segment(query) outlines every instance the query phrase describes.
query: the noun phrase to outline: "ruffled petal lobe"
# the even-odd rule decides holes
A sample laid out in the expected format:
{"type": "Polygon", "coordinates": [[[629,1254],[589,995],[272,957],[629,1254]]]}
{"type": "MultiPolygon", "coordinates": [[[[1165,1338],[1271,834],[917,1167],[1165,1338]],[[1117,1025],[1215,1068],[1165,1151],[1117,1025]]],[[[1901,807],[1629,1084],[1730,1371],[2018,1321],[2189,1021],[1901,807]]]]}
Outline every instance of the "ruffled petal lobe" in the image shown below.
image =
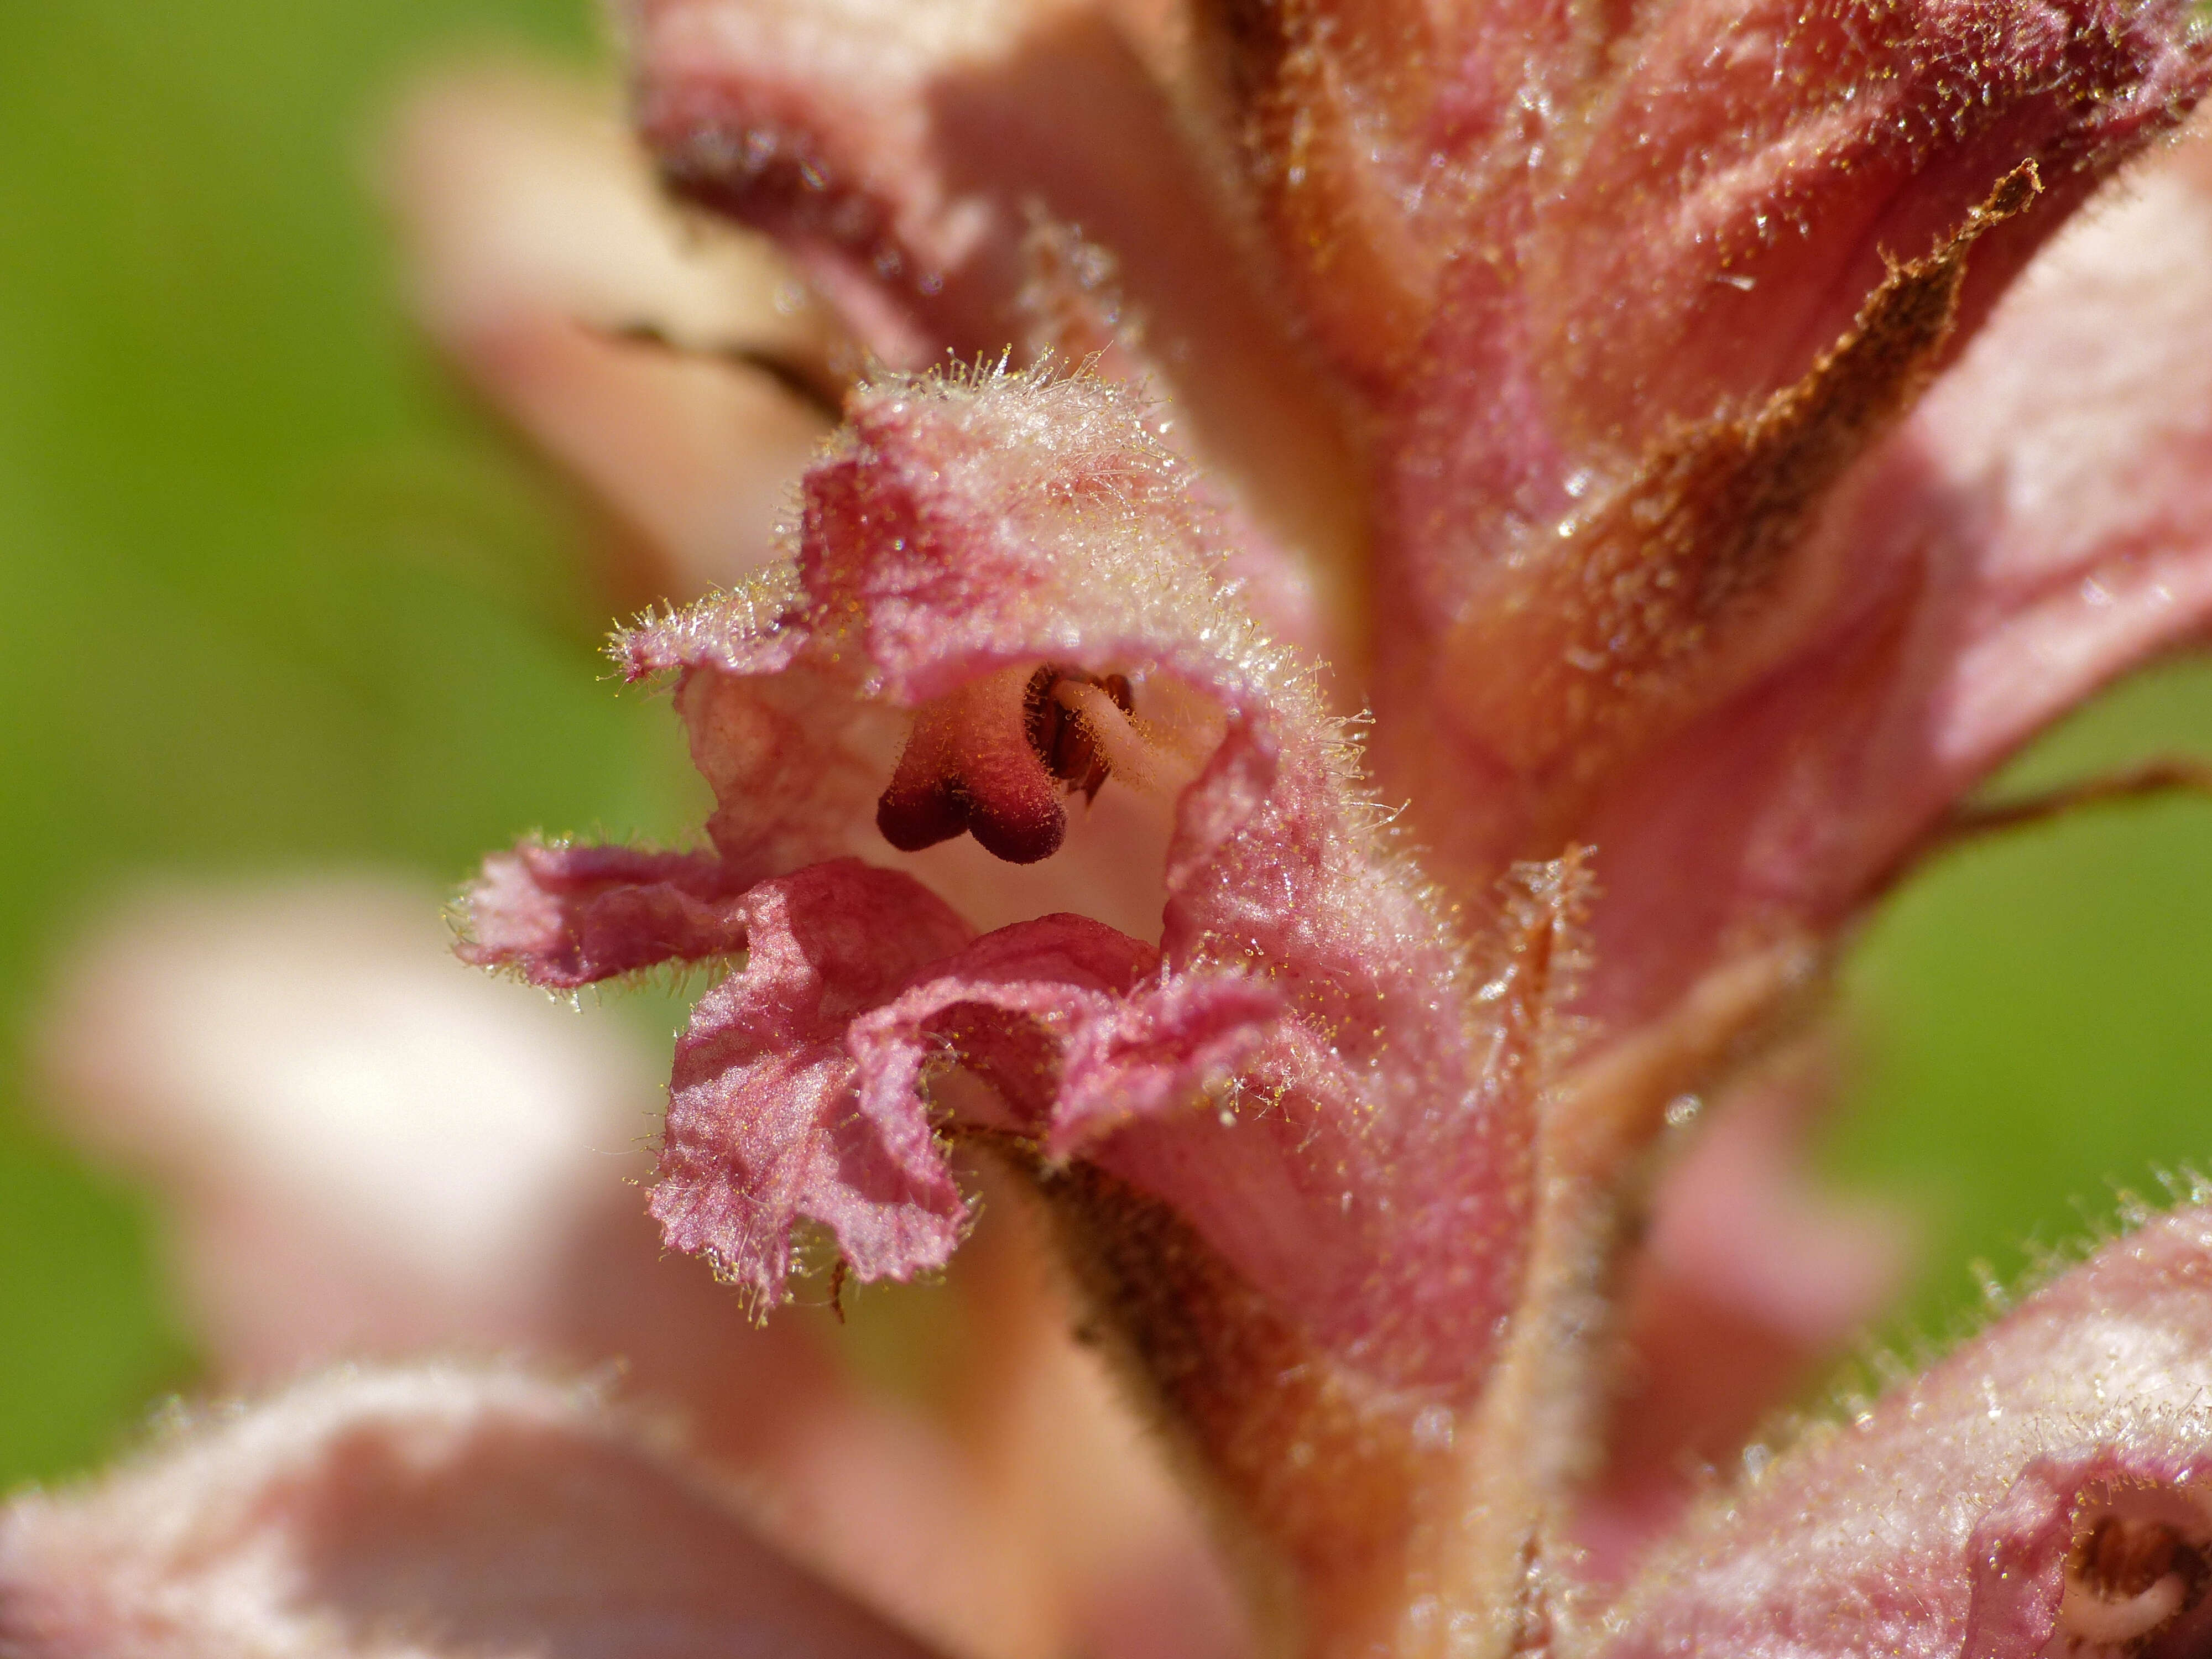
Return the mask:
{"type": "Polygon", "coordinates": [[[833,1659],[925,1659],[927,1650],[776,1556],[708,1488],[576,1391],[512,1373],[429,1368],[330,1376],[252,1411],[213,1418],[86,1490],[26,1497],[0,1512],[0,1647],[28,1659],[127,1654],[136,1659],[209,1659],[249,1651],[278,1659],[507,1652],[694,1659],[746,1648],[833,1659]]]}
{"type": "Polygon", "coordinates": [[[2192,1652],[2212,1539],[2212,1428],[2203,1402],[2212,1383],[2212,1223],[2196,1207],[2151,1223],[2033,1297],[1927,1374],[1840,1424],[1815,1430],[1690,1523],[1605,1618],[1606,1636],[1588,1650],[1606,1659],[1711,1650],[1805,1659],[1869,1652],[2018,1659],[2078,1653],[2192,1652]]]}

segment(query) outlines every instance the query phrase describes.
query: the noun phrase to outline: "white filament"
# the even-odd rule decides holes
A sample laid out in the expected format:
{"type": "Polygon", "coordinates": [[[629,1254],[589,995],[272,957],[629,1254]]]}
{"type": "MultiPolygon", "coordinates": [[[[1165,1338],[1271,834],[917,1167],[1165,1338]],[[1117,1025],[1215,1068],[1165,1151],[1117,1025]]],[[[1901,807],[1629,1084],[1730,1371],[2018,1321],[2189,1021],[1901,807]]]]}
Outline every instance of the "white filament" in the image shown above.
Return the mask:
{"type": "Polygon", "coordinates": [[[2075,1577],[2069,1576],[2059,1610],[2060,1631],[2081,1642],[2101,1645],[2123,1644],[2158,1629],[2181,1610],[2187,1587],[2181,1575],[2169,1572],[2138,1594],[2122,1599],[2106,1599],[2075,1577]]]}
{"type": "Polygon", "coordinates": [[[1085,734],[1106,761],[1114,779],[1147,793],[1173,794],[1194,780],[1203,765],[1203,757],[1189,752],[1173,730],[1125,713],[1103,688],[1065,678],[1055,685],[1053,696],[1079,720],[1085,734]]]}

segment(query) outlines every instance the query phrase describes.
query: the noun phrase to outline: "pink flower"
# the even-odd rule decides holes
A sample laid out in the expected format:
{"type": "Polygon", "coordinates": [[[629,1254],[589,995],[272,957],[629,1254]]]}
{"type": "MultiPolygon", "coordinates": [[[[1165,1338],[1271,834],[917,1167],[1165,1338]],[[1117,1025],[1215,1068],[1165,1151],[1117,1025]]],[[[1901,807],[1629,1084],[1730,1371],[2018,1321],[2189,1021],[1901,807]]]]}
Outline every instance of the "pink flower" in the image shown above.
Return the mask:
{"type": "MultiPolygon", "coordinates": [[[[1607,1289],[1632,1266],[1638,1177],[1677,1103],[1725,1086],[1814,1002],[1837,933],[1952,823],[1960,797],[2024,738],[2127,666],[2206,634],[2212,607],[2212,161],[2190,139],[2100,185],[2184,119],[2212,71],[2195,12],[2177,3],[1688,3],[1637,9],[1223,0],[1182,10],[1066,0],[632,0],[640,126],[677,194],[774,234],[840,319],[849,346],[707,339],[817,391],[865,357],[769,562],[617,641],[627,675],[669,684],[716,805],[696,852],[525,843],[471,890],[466,957],[565,989],[675,961],[726,967],[679,1037],[652,1212],[764,1311],[789,1295],[799,1224],[827,1237],[842,1278],[905,1279],[943,1267],[974,1218],[957,1158],[996,1156],[1039,1193],[1104,1338],[1216,1504],[1274,1639],[1310,1654],[2180,1655],[2212,1632],[2212,1440],[2204,1424],[2212,1230],[2201,1194],[2038,1293],[1925,1376],[1799,1440],[1682,1518],[1604,1465],[1607,1289]]],[[[1702,1281],[1787,1326],[1785,1299],[1729,1261],[1794,1237],[1758,1142],[1715,1182],[1702,1281]]],[[[549,344],[480,370],[617,501],[651,470],[562,395],[519,395],[549,344]]],[[[1856,1308],[1868,1251],[1807,1273],[1848,1221],[1796,1230],[1798,1278],[1838,1287],[1804,1346],[1856,1308]]],[[[701,514],[669,512],[657,533],[700,567],[701,514]]],[[[639,386],[605,338],[578,384],[639,386]]],[[[33,1563],[60,1515],[21,1519],[11,1559],[33,1563]]]]}
{"type": "MultiPolygon", "coordinates": [[[[112,1534],[232,1462],[232,1478],[192,1497],[192,1534],[271,1481],[313,1494],[270,1498],[253,1583],[291,1584],[264,1623],[307,1644],[334,1585],[305,1559],[322,1547],[293,1523],[341,1507],[348,1437],[441,1443],[457,1420],[505,1434],[517,1365],[590,1385],[532,1385],[580,1436],[684,1448],[687,1483],[732,1513],[696,1552],[702,1582],[729,1535],[758,1540],[933,1644],[979,1659],[1079,1649],[1111,1659],[1234,1655],[1235,1605],[1179,1496],[1092,1357],[1065,1340],[1065,1304],[1036,1280],[1036,1240],[1001,1219],[931,1303],[977,1333],[900,1390],[852,1364],[898,1316],[875,1298],[851,1298],[849,1328],[799,1317],[757,1327],[699,1262],[666,1252],[636,1198],[658,1094],[652,1058],[614,1009],[578,1012],[456,963],[434,890],[355,874],[242,887],[137,894],[72,951],[40,1024],[47,1090],[68,1106],[60,1126],[160,1194],[176,1290],[218,1389],[264,1393],[316,1378],[270,1410],[288,1451],[280,1465],[240,1457],[212,1412],[206,1434],[232,1450],[174,1450],[119,1477],[81,1528],[133,1567],[74,1598],[88,1620],[139,1618],[114,1601],[122,1581],[159,1585],[185,1644],[215,1641],[237,1572],[225,1550],[199,1578],[136,1553],[158,1540],[112,1534]],[[324,1375],[332,1367],[408,1366],[412,1376],[324,1375]]],[[[66,1506],[24,1505],[19,1522],[34,1540],[66,1506]]],[[[455,1454],[457,1471],[484,1474],[483,1459],[455,1454]]]]}

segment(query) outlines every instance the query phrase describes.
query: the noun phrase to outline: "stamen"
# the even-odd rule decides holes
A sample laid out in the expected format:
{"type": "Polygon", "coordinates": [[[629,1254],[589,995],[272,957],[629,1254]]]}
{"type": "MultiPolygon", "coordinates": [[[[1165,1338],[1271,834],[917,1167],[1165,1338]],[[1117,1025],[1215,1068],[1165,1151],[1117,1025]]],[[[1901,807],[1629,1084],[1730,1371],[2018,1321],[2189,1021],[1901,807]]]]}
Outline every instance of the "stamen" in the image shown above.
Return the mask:
{"type": "Polygon", "coordinates": [[[993,855],[1018,865],[1039,861],[1058,850],[1066,833],[1060,787],[1030,740],[1036,672],[1018,666],[988,676],[917,710],[914,728],[890,783],[878,802],[877,823],[886,841],[902,851],[917,851],[969,831],[993,855]]]}
{"type": "Polygon", "coordinates": [[[2174,1520],[2160,1516],[2109,1512],[2100,1516],[2077,1544],[2069,1565],[2059,1613],[2057,1637],[2045,1651],[2133,1653],[2198,1600],[2205,1585],[2206,1563],[2203,1550],[2174,1520]]]}
{"type": "Polygon", "coordinates": [[[1172,794],[1196,778],[1203,757],[1177,741],[1176,729],[1136,716],[1127,680],[1115,674],[1095,684],[1073,678],[1061,678],[1054,688],[1054,698],[1067,713],[1070,725],[1081,728],[1087,748],[1097,756],[1102,772],[1147,793],[1172,794]]]}
{"type": "Polygon", "coordinates": [[[1119,672],[1099,676],[1049,663],[1032,669],[1010,668],[976,681],[921,708],[892,779],[878,803],[878,827],[892,847],[915,852],[966,832],[995,856],[1014,864],[1036,862],[1058,851],[1066,828],[1060,795],[1078,793],[1092,800],[1110,775],[1147,787],[1175,788],[1196,775],[1198,762],[1135,714],[1131,681],[1119,672]]]}
{"type": "MultiPolygon", "coordinates": [[[[1114,768],[1099,739],[1102,722],[1080,712],[1088,705],[1073,700],[1080,693],[1125,714],[1133,710],[1130,683],[1125,676],[1111,673],[1100,681],[1048,665],[1039,669],[1030,683],[1028,732],[1030,746],[1053,775],[1091,801],[1114,768]]],[[[1109,713],[1105,722],[1115,724],[1115,716],[1109,713]]]]}

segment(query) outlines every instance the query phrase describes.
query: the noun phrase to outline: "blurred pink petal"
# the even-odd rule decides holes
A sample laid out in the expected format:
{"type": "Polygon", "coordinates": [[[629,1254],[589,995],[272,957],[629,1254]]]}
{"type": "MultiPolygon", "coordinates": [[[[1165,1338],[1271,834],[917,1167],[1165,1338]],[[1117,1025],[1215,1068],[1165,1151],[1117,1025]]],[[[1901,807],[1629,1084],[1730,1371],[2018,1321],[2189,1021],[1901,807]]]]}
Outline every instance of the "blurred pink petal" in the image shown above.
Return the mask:
{"type": "Polygon", "coordinates": [[[61,1127],[151,1182],[164,1196],[193,1318],[225,1380],[264,1385],[338,1358],[520,1350],[583,1367],[620,1357],[641,1395],[690,1410],[706,1446],[738,1463],[757,1467],[844,1405],[827,1356],[803,1328],[755,1332],[696,1266],[665,1259],[630,1184],[648,1170],[658,1093],[641,1043],[604,1010],[584,1015],[455,968],[432,893],[398,882],[332,877],[265,889],[157,893],[119,909],[71,960],[41,1031],[47,1073],[67,1108],[61,1127]]]}
{"type": "Polygon", "coordinates": [[[985,1659],[1018,1659],[1086,1630],[1096,1647],[1161,1550],[1180,1551],[1186,1593],[1215,1611],[1211,1648],[1097,1646],[1103,1655],[1224,1651],[1218,1572],[1124,1412],[1106,1400],[1038,1296],[997,1298],[1002,1316],[1048,1324],[1017,1371],[989,1384],[1054,1405],[997,1426],[988,1451],[956,1443],[944,1426],[855,1385],[816,1324],[786,1320],[762,1330],[696,1261],[665,1255],[634,1183],[648,1168],[657,1088],[635,1040],[605,1009],[566,1010],[526,988],[489,981],[453,963],[434,895],[396,881],[322,878],[270,889],[173,891],[127,905],[76,951],[42,1030],[50,1078],[69,1107],[62,1126],[154,1184],[162,1198],[197,1327],[223,1380],[263,1385],[338,1358],[520,1352],[578,1369],[618,1363],[623,1395],[681,1415],[702,1455],[745,1482],[760,1522],[780,1547],[957,1650],[985,1659]],[[1040,1440],[1087,1471],[1077,1487],[1106,1506],[1065,1505],[1060,1526],[1096,1541],[1076,1554],[1006,1511],[1005,1467],[1026,1465],[1040,1440]]]}
{"type": "Polygon", "coordinates": [[[1247,1659],[1255,1651],[1249,1619],[1194,1507],[1169,1480],[1157,1433],[1128,1412],[1097,1343],[1047,1262],[1038,1206],[1016,1181],[988,1166],[979,1172],[978,1198],[988,1216],[952,1270],[963,1294],[964,1382],[954,1406],[953,1425],[991,1493],[990,1510],[1024,1545],[1027,1564],[1008,1600],[1014,1605],[1043,1589],[1067,1599],[1066,1626],[1100,1659],[1150,1659],[1173,1654],[1196,1659],[1247,1659]]]}
{"type": "Polygon", "coordinates": [[[96,1485],[21,1499],[0,1512],[0,1650],[25,1659],[228,1659],[228,1656],[539,1656],[541,1659],[681,1659],[756,1651],[834,1659],[924,1659],[926,1650],[776,1556],[740,1519],[724,1497],[581,1392],[510,1372],[428,1367],[385,1372],[337,1372],[252,1408],[217,1413],[185,1427],[96,1485]]]}
{"type": "Polygon", "coordinates": [[[655,1088],[645,1048],[609,1019],[583,1020],[522,992],[455,970],[441,952],[434,894],[367,878],[312,881],[256,891],[167,892],[122,908],[81,947],[65,971],[42,1033],[46,1073],[73,1108],[65,1126],[167,1188],[179,1208],[194,1312],[233,1376],[279,1378],[316,1358],[464,1342],[481,1351],[546,1341],[550,1310],[568,1300],[578,1236],[645,1164],[655,1088]]]}
{"type": "Polygon", "coordinates": [[[1889,1206],[1833,1194],[1807,1170],[1807,1140],[1833,1090],[1833,1064],[1817,1037],[1770,1060],[1707,1107],[1691,1098],[1680,1103],[1693,1121],[1677,1132],[1692,1137],[1686,1151],[1662,1176],[1620,1294],[1621,1381],[1611,1410],[1605,1467],[1575,1524],[1589,1574],[1617,1582],[1638,1552],[1668,1530],[1715,1466],[1733,1459],[1762,1420],[1813,1383],[1896,1291],[1909,1263],[1911,1223],[1889,1206]]]}
{"type": "Polygon", "coordinates": [[[1176,54],[1154,5],[1096,5],[1079,0],[853,0],[833,5],[647,0],[625,9],[641,91],[640,126],[678,193],[773,232],[886,367],[915,371],[945,362],[1076,362],[1103,350],[1106,373],[1128,374],[1174,407],[1162,436],[1208,467],[1207,487],[1262,533],[1237,553],[1257,610],[1282,636],[1336,653],[1360,652],[1361,474],[1311,362],[1288,343],[1291,324],[1243,254],[1182,118],[1146,67],[1176,54]]]}
{"type": "Polygon", "coordinates": [[[744,350],[787,360],[826,379],[847,349],[799,276],[763,242],[726,227],[684,218],[659,194],[644,154],[621,125],[610,90],[549,71],[505,64],[447,74],[416,88],[398,115],[385,157],[387,190],[407,243],[417,309],[439,342],[489,398],[575,477],[641,545],[650,562],[634,600],[696,595],[768,559],[791,480],[830,427],[823,412],[766,374],[719,358],[744,350]],[[677,349],[617,337],[648,328],[677,349]]]}
{"type": "Polygon", "coordinates": [[[1610,903],[1595,909],[1588,1010],[1626,1027],[1678,995],[1686,978],[1756,940],[1832,926],[1887,883],[1959,798],[2028,738],[2123,671],[2212,632],[2212,356],[2203,279],[2212,249],[2212,145],[2200,133],[2160,154],[2091,210],[2032,265],[1955,367],[1844,491],[1816,538],[1853,562],[1847,600],[1799,658],[1625,773],[1583,823],[1599,847],[1610,903]]]}

